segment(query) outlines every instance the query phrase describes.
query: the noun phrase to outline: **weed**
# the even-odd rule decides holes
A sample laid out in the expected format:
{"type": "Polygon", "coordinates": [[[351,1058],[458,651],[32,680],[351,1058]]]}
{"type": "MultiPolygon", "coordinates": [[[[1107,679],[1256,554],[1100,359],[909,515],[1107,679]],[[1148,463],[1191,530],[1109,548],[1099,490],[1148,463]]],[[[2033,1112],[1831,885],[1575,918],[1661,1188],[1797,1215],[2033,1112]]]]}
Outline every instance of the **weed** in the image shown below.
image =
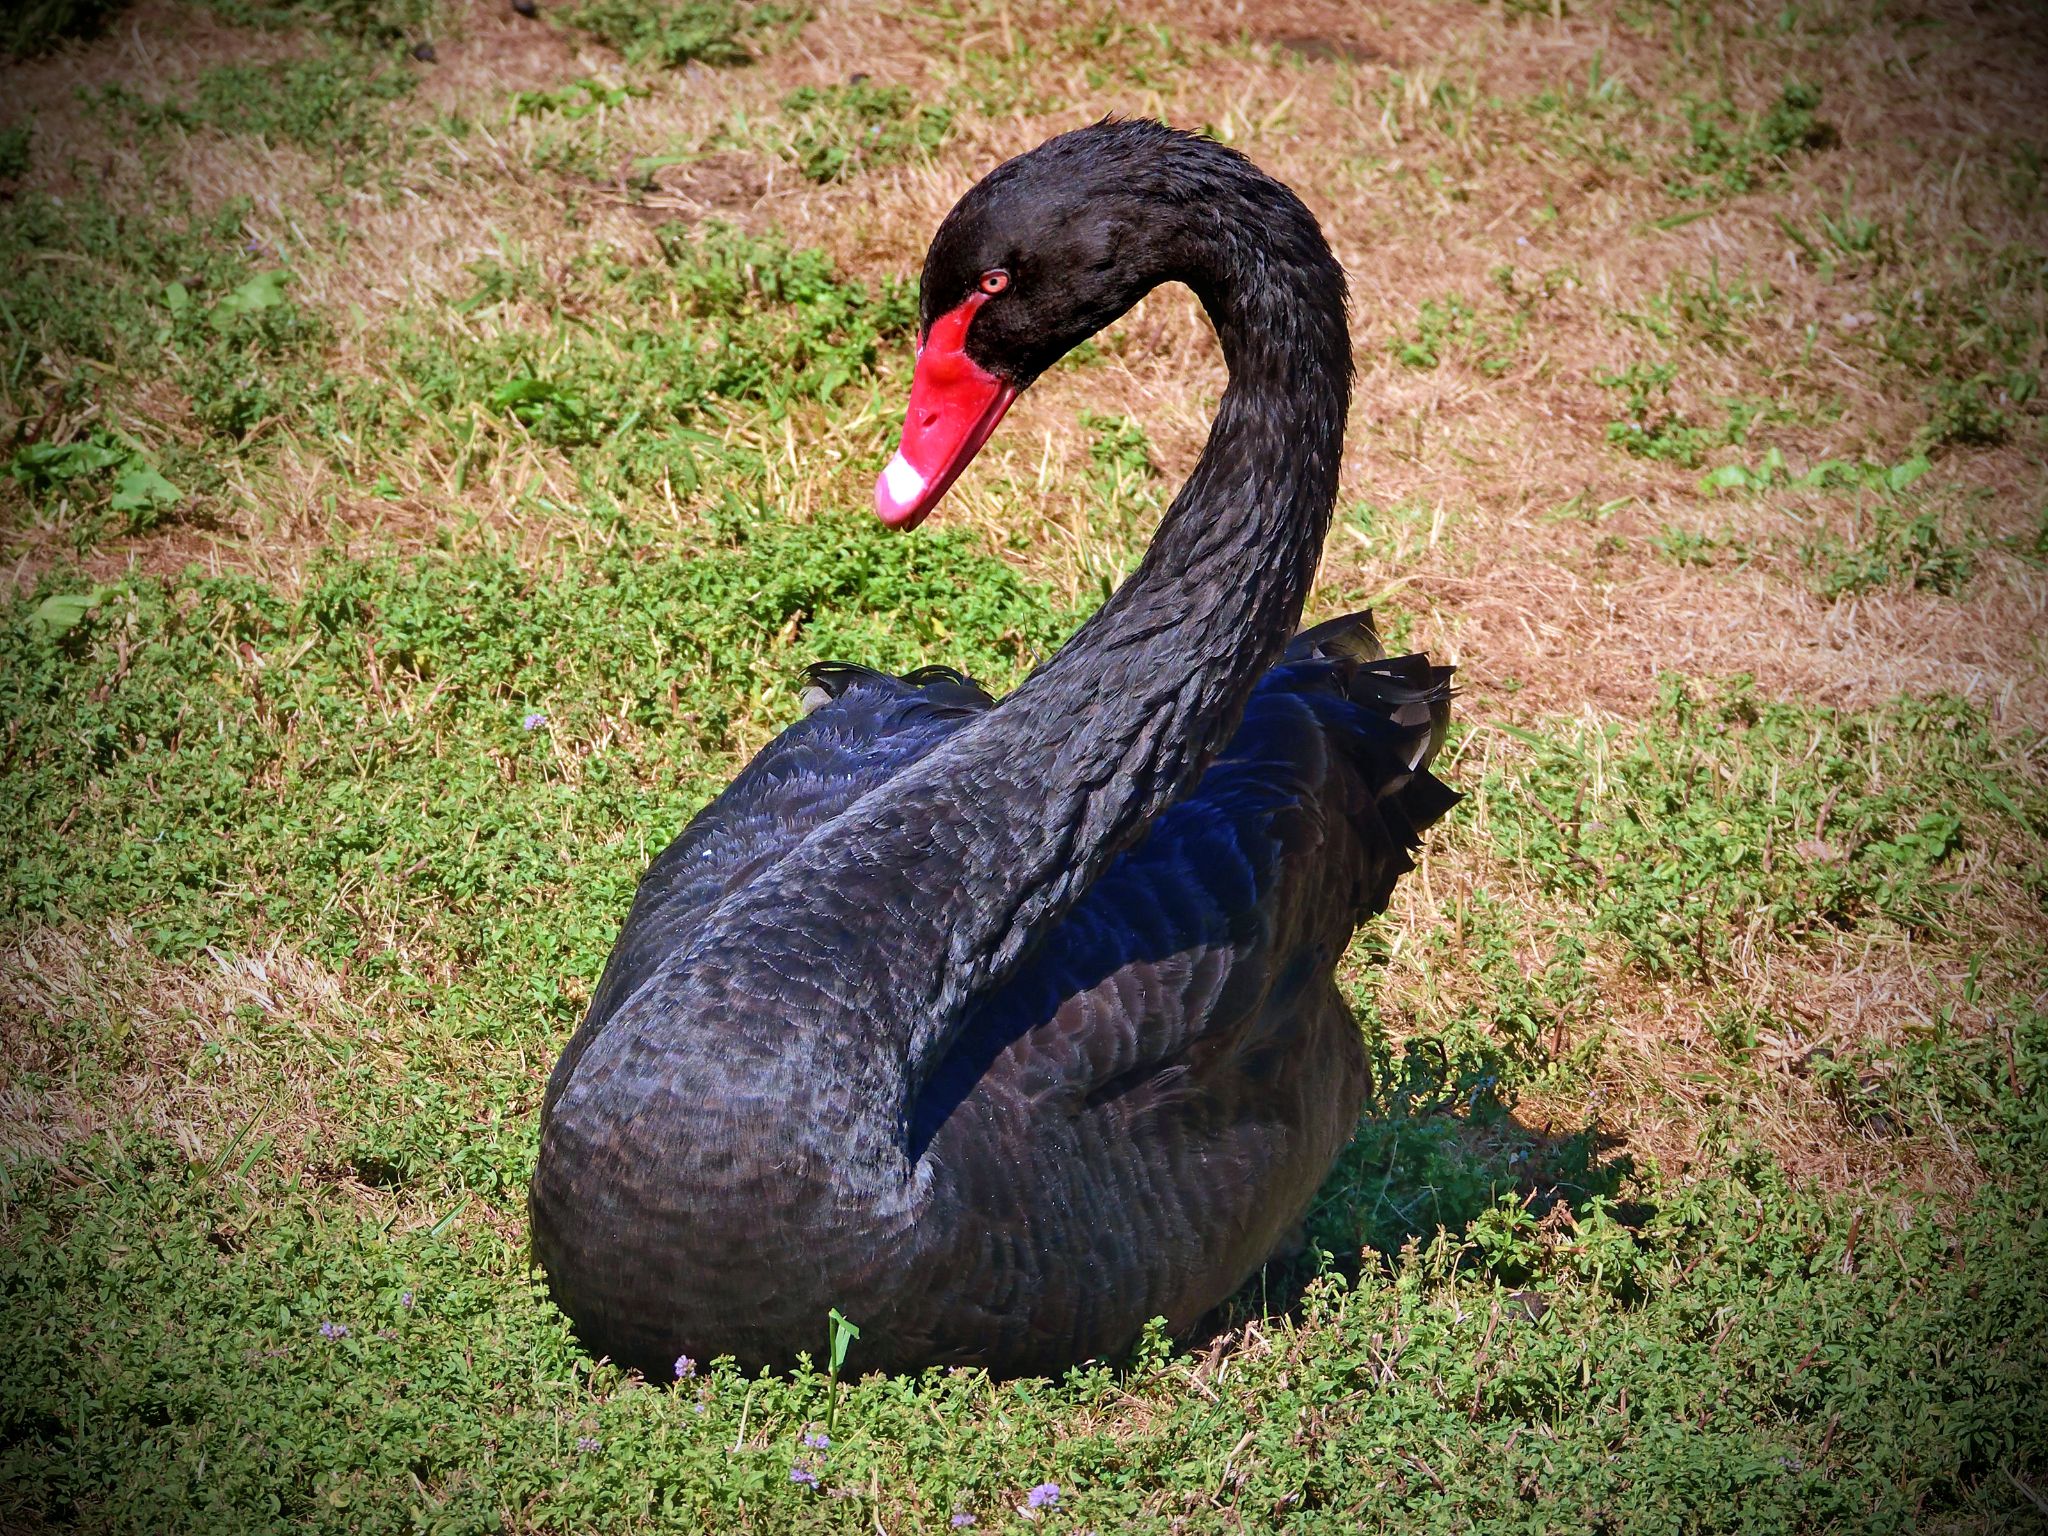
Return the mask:
{"type": "Polygon", "coordinates": [[[944,107],[915,104],[908,87],[879,86],[863,81],[841,86],[800,88],[785,98],[782,107],[793,119],[784,151],[805,177],[818,183],[843,180],[866,168],[882,166],[933,152],[944,142],[952,123],[952,112],[944,107]]]}
{"type": "Polygon", "coordinates": [[[1915,374],[1966,378],[1976,373],[2005,379],[2025,393],[2037,386],[2044,341],[2048,341],[2048,257],[2038,250],[2006,247],[1989,253],[1963,272],[1935,280],[1921,275],[1884,282],[1873,287],[1873,324],[1866,329],[1872,345],[1886,361],[1915,374]]]}
{"type": "Polygon", "coordinates": [[[319,35],[337,34],[356,43],[383,44],[395,43],[422,28],[435,12],[436,0],[203,0],[210,10],[229,24],[275,31],[298,27],[316,28],[319,35]]]}
{"type": "Polygon", "coordinates": [[[2031,534],[2018,533],[2003,541],[2008,549],[2037,564],[2048,564],[2048,506],[2043,506],[2038,515],[2035,527],[2031,534]]]}
{"type": "Polygon", "coordinates": [[[1090,14],[1087,7],[1079,8],[1054,27],[1048,57],[1077,60],[1090,91],[1121,88],[1157,89],[1171,85],[1199,56],[1193,38],[1168,22],[1125,17],[1115,6],[1104,6],[1090,14]]]}
{"type": "Polygon", "coordinates": [[[1429,132],[1455,141],[1465,139],[1470,133],[1477,96],[1474,89],[1433,73],[1408,74],[1396,70],[1388,75],[1385,84],[1373,92],[1373,100],[1380,110],[1380,126],[1390,139],[1398,142],[1406,136],[1429,132]]]}
{"type": "Polygon", "coordinates": [[[835,1307],[830,1309],[828,1316],[827,1374],[831,1384],[830,1404],[827,1413],[827,1431],[835,1427],[840,1395],[840,1375],[850,1347],[860,1336],[861,1329],[835,1307]]]}
{"type": "Polygon", "coordinates": [[[1912,487],[1931,467],[1929,460],[1922,454],[1889,466],[1867,460],[1853,461],[1834,459],[1818,461],[1799,475],[1792,474],[1783,453],[1773,446],[1755,466],[1732,463],[1717,467],[1699,481],[1701,491],[1736,490],[1755,492],[1777,487],[1819,491],[1850,489],[1867,490],[1895,496],[1912,487]]]}
{"type": "Polygon", "coordinates": [[[128,0],[27,0],[0,20],[0,56],[20,60],[48,51],[64,41],[89,39],[101,31],[110,19],[124,9],[128,0]]]}
{"type": "Polygon", "coordinates": [[[46,526],[61,528],[80,549],[110,534],[137,534],[170,520],[204,522],[228,475],[222,449],[235,452],[287,413],[316,408],[335,388],[315,366],[329,339],[325,324],[292,300],[290,272],[260,265],[241,228],[246,207],[232,202],[204,220],[167,211],[139,225],[122,219],[90,194],[62,203],[30,193],[0,211],[0,266],[10,273],[5,319],[14,327],[14,362],[0,387],[0,405],[20,425],[9,474],[29,513],[46,526]],[[167,384],[198,434],[141,424],[128,415],[123,388],[98,382],[148,378],[167,384]]]}
{"type": "MultiPolygon", "coordinates": [[[[88,388],[70,364],[84,358],[125,373],[151,375],[172,366],[167,350],[177,319],[170,310],[173,285],[197,306],[247,280],[251,264],[241,231],[244,206],[231,203],[203,220],[177,207],[159,208],[147,220],[127,220],[90,194],[61,203],[32,192],[12,201],[0,214],[0,270],[5,270],[8,311],[22,350],[5,377],[4,396],[10,414],[18,418],[52,417],[83,403],[88,388]]],[[[214,344],[202,334],[188,330],[184,338],[206,349],[214,344]]]]}
{"type": "Polygon", "coordinates": [[[1766,402],[1730,399],[1721,402],[1726,418],[1718,427],[1695,422],[1670,402],[1678,370],[1674,364],[1650,364],[1637,362],[1617,372],[1597,373],[1598,383],[1622,395],[1626,418],[1607,424],[1605,438],[1633,456],[1697,467],[1712,448],[1745,443],[1756,422],[1789,420],[1790,412],[1766,402]]]}
{"type": "Polygon", "coordinates": [[[256,273],[206,306],[179,284],[166,285],[164,297],[172,343],[189,342],[187,366],[178,373],[198,419],[222,437],[239,440],[290,410],[301,410],[317,402],[327,391],[304,371],[329,334],[323,322],[287,298],[290,272],[276,269],[256,273]]]}
{"type": "Polygon", "coordinates": [[[1444,356],[1454,350],[1470,355],[1475,366],[1483,373],[1499,374],[1512,364],[1512,353],[1519,342],[1525,321],[1520,311],[1498,326],[1482,320],[1470,305],[1452,296],[1439,300],[1425,300],[1419,308],[1416,327],[1410,336],[1393,338],[1388,348],[1401,365],[1418,369],[1436,369],[1444,356]]]}
{"type": "Polygon", "coordinates": [[[1712,263],[1705,278],[1681,270],[1638,311],[1619,311],[1620,317],[1667,343],[1696,343],[1721,351],[1733,350],[1745,344],[1745,324],[1756,319],[1773,298],[1769,284],[1742,279],[1724,280],[1717,263],[1712,263]]]}
{"type": "MultiPolygon", "coordinates": [[[[1928,458],[1921,454],[1890,466],[1868,461],[1822,460],[1796,476],[1791,473],[1781,452],[1773,447],[1757,465],[1724,464],[1701,479],[1700,490],[1760,493],[1775,490],[1862,493],[1856,518],[1845,537],[1816,520],[1797,548],[1800,561],[1812,574],[1816,591],[1829,600],[1896,583],[1947,594],[1958,592],[1969,580],[1975,565],[1971,549],[1945,539],[1939,514],[1935,510],[1908,511],[1902,499],[1931,468],[1928,458]]],[[[1677,548],[1660,544],[1661,552],[1686,563],[1677,548]]]]}
{"type": "Polygon", "coordinates": [[[1368,559],[1395,564],[1416,560],[1425,549],[1435,545],[1449,522],[1442,505],[1416,501],[1392,504],[1358,503],[1344,510],[1340,525],[1346,535],[1368,559]]]}
{"type": "Polygon", "coordinates": [[[1606,439],[1634,456],[1696,466],[1706,450],[1722,441],[1720,435],[1695,424],[1669,402],[1677,372],[1675,365],[1634,363],[1619,372],[1598,374],[1598,383],[1623,395],[1626,418],[1607,424],[1606,439]]]}
{"type": "Polygon", "coordinates": [[[1124,508],[1126,520],[1133,505],[1157,510],[1160,504],[1158,488],[1159,472],[1152,459],[1152,448],[1141,426],[1131,418],[1086,412],[1081,416],[1081,425],[1090,435],[1089,454],[1096,471],[1095,481],[1100,493],[1098,499],[1112,508],[1124,508]]]}
{"type": "Polygon", "coordinates": [[[26,124],[0,128],[0,180],[17,180],[27,173],[31,162],[32,128],[26,124]]]}
{"type": "Polygon", "coordinates": [[[1970,580],[1975,564],[1972,548],[1946,539],[1939,514],[1931,510],[1907,517],[1893,501],[1880,500],[1872,504],[1846,539],[1822,528],[1800,543],[1799,556],[1812,573],[1817,592],[1830,600],[1898,583],[1947,595],[1958,593],[1970,580]]]}
{"type": "Polygon", "coordinates": [[[1723,554],[1732,557],[1731,562],[1738,569],[1752,557],[1747,542],[1738,538],[1705,534],[1692,530],[1666,525],[1650,538],[1649,545],[1653,552],[1674,565],[1710,568],[1720,564],[1723,554]]]}
{"type": "Polygon", "coordinates": [[[487,258],[474,265],[475,288],[456,308],[466,319],[458,328],[430,315],[407,315],[393,328],[389,344],[394,367],[409,382],[403,392],[361,384],[344,392],[324,433],[380,443],[432,436],[473,469],[488,462],[468,422],[478,409],[503,418],[598,477],[592,484],[660,485],[695,493],[710,467],[734,462],[718,429],[731,406],[760,407],[778,419],[798,400],[830,401],[844,385],[873,375],[886,345],[909,335],[916,316],[910,287],[890,282],[877,291],[839,279],[827,257],[715,224],[694,232],[670,225],[657,232],[660,262],[630,265],[608,254],[583,260],[546,284],[518,259],[487,258]],[[493,323],[492,308],[516,298],[544,304],[553,312],[544,328],[530,329],[493,323]]]}
{"type": "Polygon", "coordinates": [[[752,59],[749,40],[787,25],[802,15],[801,7],[774,3],[743,3],[739,0],[663,0],[652,5],[633,0],[591,0],[566,14],[567,22],[588,32],[635,63],[649,62],[672,69],[693,62],[719,66],[743,65],[752,59]]]}
{"type": "Polygon", "coordinates": [[[1725,99],[1688,101],[1685,108],[1690,140],[1666,182],[1666,190],[1683,199],[1711,199],[1743,193],[1758,187],[1771,169],[1782,169],[1795,152],[1823,149],[1837,142],[1834,130],[1816,116],[1822,92],[1808,83],[1786,83],[1776,100],[1761,114],[1743,116],[1725,99]]]}
{"type": "Polygon", "coordinates": [[[1089,435],[1089,455],[1092,468],[1086,496],[1091,509],[1085,513],[1089,537],[1084,546],[1082,564],[1097,599],[1104,599],[1134,566],[1143,541],[1166,502],[1149,441],[1141,426],[1127,417],[1083,411],[1079,423],[1089,435]]]}
{"type": "MultiPolygon", "coordinates": [[[[794,678],[805,660],[833,656],[901,668],[937,658],[923,649],[963,624],[984,639],[948,654],[998,682],[1050,647],[1062,620],[960,534],[908,542],[858,521],[809,532],[751,519],[734,526],[739,548],[635,559],[623,539],[605,561],[551,581],[534,579],[503,556],[440,564],[329,562],[294,603],[239,579],[133,585],[107,598],[61,656],[20,627],[9,628],[4,663],[8,717],[48,721],[16,744],[24,774],[7,787],[19,861],[3,915],[148,911],[151,940],[171,955],[261,920],[311,924],[332,956],[356,953],[382,920],[350,899],[323,911],[329,892],[373,874],[388,898],[440,903],[451,942],[470,952],[510,940],[514,913],[535,898],[558,903],[572,843],[554,849],[530,834],[569,811],[586,830],[680,826],[681,803],[625,759],[593,746],[591,763],[556,758],[567,743],[610,740],[621,722],[662,734],[701,768],[794,707],[794,678]],[[418,747],[426,721],[469,766],[458,780],[418,747]],[[64,809],[86,795],[104,808],[92,830],[68,826],[64,809]],[[226,643],[258,659],[222,673],[216,648],[226,643]],[[543,741],[519,725],[536,708],[551,722],[543,741]]],[[[590,947],[576,963],[593,971],[634,870],[630,858],[585,892],[594,905],[574,922],[590,947]]]]}
{"type": "Polygon", "coordinates": [[[1538,91],[1524,105],[1551,142],[1564,156],[1604,167],[1635,167],[1642,158],[1633,137],[1620,130],[1648,112],[1649,104],[1625,83],[1606,71],[1605,50],[1599,50],[1589,62],[1584,80],[1567,80],[1538,91]]]}
{"type": "MultiPolygon", "coordinates": [[[[27,445],[17,452],[6,468],[10,477],[30,495],[32,502],[55,498],[61,502],[54,512],[58,520],[68,520],[69,499],[84,491],[87,504],[104,499],[105,510],[119,518],[123,532],[137,533],[154,526],[184,499],[184,492],[166,478],[157,463],[132,440],[114,439],[102,431],[68,442],[49,441],[27,445]]],[[[98,531],[89,521],[82,529],[80,543],[87,542],[98,531]]]]}
{"type": "Polygon", "coordinates": [[[645,88],[628,85],[612,86],[595,79],[584,79],[550,90],[521,91],[514,94],[511,110],[513,117],[537,117],[553,115],[566,120],[577,120],[607,109],[621,107],[629,101],[649,94],[645,88]]]}
{"type": "MultiPolygon", "coordinates": [[[[2000,381],[1982,373],[1964,380],[1941,380],[1932,390],[1929,417],[1916,436],[1916,443],[1923,450],[1953,445],[1988,446],[2004,441],[2013,424],[2012,414],[1994,401],[2002,394],[2005,401],[2012,401],[2014,390],[1999,390],[2000,381]]],[[[2021,402],[2034,393],[2035,377],[2030,371],[2012,379],[2021,402]]]]}

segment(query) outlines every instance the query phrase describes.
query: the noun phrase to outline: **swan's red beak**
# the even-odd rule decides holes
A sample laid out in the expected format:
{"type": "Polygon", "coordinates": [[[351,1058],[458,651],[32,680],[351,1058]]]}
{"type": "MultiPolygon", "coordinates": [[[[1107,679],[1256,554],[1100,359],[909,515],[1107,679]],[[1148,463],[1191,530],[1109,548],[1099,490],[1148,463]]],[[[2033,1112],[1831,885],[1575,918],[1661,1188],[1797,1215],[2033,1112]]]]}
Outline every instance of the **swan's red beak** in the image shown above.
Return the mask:
{"type": "Polygon", "coordinates": [[[986,441],[1018,393],[1018,387],[985,370],[964,353],[967,327],[986,295],[978,292],[934,321],[918,347],[907,417],[898,451],[876,482],[876,507],[882,522],[893,528],[912,528],[923,520],[986,441]]]}

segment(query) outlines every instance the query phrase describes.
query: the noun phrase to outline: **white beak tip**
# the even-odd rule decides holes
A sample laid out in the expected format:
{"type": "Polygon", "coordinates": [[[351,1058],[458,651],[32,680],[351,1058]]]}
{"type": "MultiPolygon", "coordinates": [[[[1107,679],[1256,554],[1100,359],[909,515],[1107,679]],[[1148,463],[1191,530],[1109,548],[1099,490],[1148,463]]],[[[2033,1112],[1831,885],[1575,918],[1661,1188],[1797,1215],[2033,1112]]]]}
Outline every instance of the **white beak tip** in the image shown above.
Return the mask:
{"type": "Polygon", "coordinates": [[[884,511],[901,510],[912,506],[925,490],[929,482],[926,477],[910,464],[899,451],[890,461],[878,481],[878,501],[882,502],[884,511]]]}

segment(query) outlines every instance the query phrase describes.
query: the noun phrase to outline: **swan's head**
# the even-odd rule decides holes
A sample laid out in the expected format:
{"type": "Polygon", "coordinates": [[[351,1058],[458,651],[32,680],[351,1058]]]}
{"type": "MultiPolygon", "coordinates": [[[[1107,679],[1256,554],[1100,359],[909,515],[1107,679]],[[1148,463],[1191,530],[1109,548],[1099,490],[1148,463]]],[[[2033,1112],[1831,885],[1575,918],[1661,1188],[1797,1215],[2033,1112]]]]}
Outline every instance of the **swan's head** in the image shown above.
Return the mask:
{"type": "Polygon", "coordinates": [[[1181,227],[1217,172],[1257,175],[1238,154],[1205,140],[1142,121],[1101,123],[1059,136],[989,172],[946,216],[929,249],[923,272],[917,359],[901,446],[877,482],[876,507],[885,524],[907,528],[921,522],[979,450],[1018,394],[1070,349],[1116,320],[1153,287],[1182,273],[1181,227]]]}

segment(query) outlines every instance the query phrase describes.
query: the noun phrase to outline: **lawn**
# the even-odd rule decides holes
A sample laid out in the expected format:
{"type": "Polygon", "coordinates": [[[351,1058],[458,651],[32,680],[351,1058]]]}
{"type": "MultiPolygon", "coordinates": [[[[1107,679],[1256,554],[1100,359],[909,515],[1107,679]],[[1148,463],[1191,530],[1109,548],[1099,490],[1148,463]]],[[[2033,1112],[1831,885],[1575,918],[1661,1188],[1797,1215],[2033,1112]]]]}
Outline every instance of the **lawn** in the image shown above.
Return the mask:
{"type": "Polygon", "coordinates": [[[34,0],[0,24],[0,828],[0,1528],[91,1532],[856,1531],[2008,1532],[2048,1524],[2048,176],[2039,6],[1904,0],[1028,4],[1028,0],[537,0],[34,0]],[[1157,115],[1239,146],[1302,192],[1350,272],[1357,385],[1338,516],[1309,617],[1371,605],[1393,639],[1459,665],[1458,722],[1438,770],[1467,796],[1342,970],[1376,1065],[1372,1107],[1311,1215],[1306,1252],[1258,1277],[1198,1334],[1052,1380],[864,1376],[857,1339],[840,1367],[753,1379],[710,1359],[654,1383],[585,1357],[527,1266],[525,1207],[543,1079],[588,999],[642,867],[753,751],[797,715],[805,662],[956,663],[996,689],[1014,685],[1127,573],[1207,430],[1223,367],[1192,298],[1164,290],[1028,393],[925,530],[892,536],[867,508],[902,414],[923,245],[958,193],[1000,159],[1107,112],[1157,115]]]}

